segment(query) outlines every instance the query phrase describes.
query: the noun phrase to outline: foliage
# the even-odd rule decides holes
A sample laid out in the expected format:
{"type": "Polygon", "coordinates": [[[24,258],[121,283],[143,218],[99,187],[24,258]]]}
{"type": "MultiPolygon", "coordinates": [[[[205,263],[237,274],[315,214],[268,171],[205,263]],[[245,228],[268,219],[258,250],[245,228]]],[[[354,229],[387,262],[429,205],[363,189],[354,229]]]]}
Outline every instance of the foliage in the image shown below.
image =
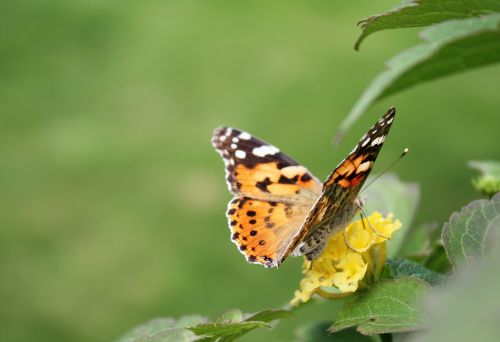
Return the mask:
{"type": "MultiPolygon", "coordinates": [[[[394,174],[387,173],[382,175],[376,179],[376,183],[367,187],[362,191],[361,196],[366,197],[367,201],[365,208],[365,212],[371,212],[378,211],[385,215],[392,212],[397,213],[397,217],[404,225],[406,234],[395,234],[388,245],[388,257],[396,256],[402,246],[405,235],[411,233],[413,220],[416,213],[420,197],[420,189],[417,183],[413,183],[403,182],[394,174]]],[[[375,176],[367,181],[368,184],[377,176],[375,176]]]]}
{"type": "Polygon", "coordinates": [[[492,197],[495,193],[500,192],[500,163],[495,161],[469,161],[469,167],[470,167],[481,172],[481,175],[473,179],[473,183],[476,189],[482,192],[486,195],[492,197]]]}
{"type": "Polygon", "coordinates": [[[466,265],[456,275],[456,279],[446,286],[435,288],[424,301],[422,312],[426,329],[410,338],[408,342],[443,341],[497,341],[500,331],[497,318],[500,305],[500,298],[497,294],[500,277],[498,270],[500,266],[500,259],[497,257],[466,265]]]}
{"type": "Polygon", "coordinates": [[[430,254],[429,253],[440,237],[439,230],[436,223],[425,223],[417,226],[412,229],[406,233],[403,243],[402,247],[398,250],[398,255],[405,256],[411,256],[415,258],[420,258],[424,255],[430,254]]]}
{"type": "Polygon", "coordinates": [[[422,315],[418,307],[421,300],[428,291],[430,286],[427,283],[416,278],[408,277],[398,279],[381,281],[370,291],[359,295],[355,300],[346,304],[339,313],[330,331],[335,332],[351,327],[357,326],[357,330],[363,334],[367,335],[416,330],[422,327],[422,315]]]}
{"type": "Polygon", "coordinates": [[[453,213],[448,223],[443,226],[442,237],[448,257],[454,267],[459,267],[491,254],[499,251],[500,215],[500,192],[490,200],[477,200],[472,202],[461,210],[459,213],[453,213]]]}
{"type": "Polygon", "coordinates": [[[188,316],[175,320],[171,318],[167,318],[155,319],[140,326],[133,329],[117,341],[120,342],[144,342],[151,341],[160,342],[175,341],[184,342],[201,341],[208,342],[212,341],[227,342],[242,336],[252,330],[259,327],[269,327],[269,323],[275,320],[290,317],[291,313],[285,310],[266,310],[243,318],[243,313],[237,309],[233,309],[224,313],[219,317],[213,321],[209,322],[206,318],[199,316],[188,316]]]}
{"type": "Polygon", "coordinates": [[[304,325],[300,327],[296,331],[296,342],[326,342],[330,341],[343,342],[369,342],[373,340],[369,337],[358,333],[353,329],[345,329],[334,334],[334,335],[327,330],[331,325],[331,323],[327,321],[323,322],[315,322],[304,325]]]}
{"type": "Polygon", "coordinates": [[[438,285],[444,282],[445,279],[443,275],[437,272],[431,270],[427,268],[423,265],[414,261],[406,259],[389,259],[386,264],[390,271],[392,278],[397,279],[408,276],[417,278],[422,280],[432,285],[438,285]]]}
{"type": "Polygon", "coordinates": [[[485,1],[450,1],[429,0],[405,2],[400,8],[378,16],[371,17],[362,22],[364,30],[357,45],[370,33],[385,29],[404,27],[432,25],[420,33],[425,43],[406,50],[388,61],[386,70],[377,76],[359,98],[342,124],[337,140],[341,138],[344,133],[367,109],[370,105],[376,101],[405,89],[430,80],[494,63],[500,62],[500,5],[498,1],[483,0],[485,1]],[[452,18],[464,18],[462,19],[446,20],[452,18]]]}
{"type": "Polygon", "coordinates": [[[460,19],[500,12],[500,2],[493,0],[412,0],[408,1],[404,1],[401,5],[394,9],[380,15],[371,16],[360,21],[359,24],[363,30],[355,45],[358,50],[362,42],[367,36],[375,32],[388,29],[426,26],[453,19],[460,19]]]}
{"type": "Polygon", "coordinates": [[[152,320],[132,329],[116,341],[120,342],[159,341],[176,341],[183,342],[194,341],[196,338],[196,334],[188,329],[186,328],[192,326],[204,323],[207,319],[201,316],[185,316],[176,320],[172,318],[157,318],[152,320]]]}

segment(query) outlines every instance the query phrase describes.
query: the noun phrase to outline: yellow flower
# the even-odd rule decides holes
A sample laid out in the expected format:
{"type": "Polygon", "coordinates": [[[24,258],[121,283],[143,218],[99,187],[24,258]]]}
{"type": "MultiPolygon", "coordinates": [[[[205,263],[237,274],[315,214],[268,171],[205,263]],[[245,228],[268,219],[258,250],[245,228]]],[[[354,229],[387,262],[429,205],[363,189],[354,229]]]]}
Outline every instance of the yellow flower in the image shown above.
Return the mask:
{"type": "Polygon", "coordinates": [[[301,302],[307,302],[314,293],[326,298],[340,298],[351,294],[359,288],[364,287],[379,276],[386,258],[386,240],[391,238],[393,233],[402,226],[399,220],[393,221],[393,215],[389,214],[384,218],[381,213],[375,212],[368,217],[349,224],[345,231],[341,230],[330,237],[321,255],[312,261],[305,261],[303,268],[305,276],[300,283],[300,290],[295,291],[295,298],[291,301],[292,305],[297,305],[301,302]]]}

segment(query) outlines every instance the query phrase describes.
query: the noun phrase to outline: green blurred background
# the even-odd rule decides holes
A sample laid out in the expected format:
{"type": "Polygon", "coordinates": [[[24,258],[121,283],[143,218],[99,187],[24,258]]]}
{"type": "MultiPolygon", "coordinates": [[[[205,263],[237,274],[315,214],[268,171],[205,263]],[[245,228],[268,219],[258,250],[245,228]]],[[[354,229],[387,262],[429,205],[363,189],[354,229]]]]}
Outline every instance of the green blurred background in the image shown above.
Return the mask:
{"type": "MultiPolygon", "coordinates": [[[[393,7],[398,1],[364,1],[348,2],[312,1],[275,2],[263,1],[49,1],[0,2],[0,339],[4,341],[108,341],[150,318],[196,313],[213,317],[228,308],[238,307],[247,312],[276,307],[289,301],[299,282],[301,259],[288,260],[278,271],[247,264],[230,241],[224,214],[229,197],[224,180],[223,164],[210,145],[211,131],[219,124],[240,127],[275,144],[323,179],[357,140],[390,105],[396,105],[399,115],[375,169],[386,167],[407,146],[412,153],[394,169],[403,180],[421,183],[422,199],[416,222],[445,221],[451,212],[477,196],[469,182],[474,173],[466,168],[467,159],[500,159],[498,80],[500,65],[429,83],[389,98],[377,104],[351,129],[338,149],[330,144],[336,129],[362,91],[392,55],[419,42],[416,29],[374,34],[356,53],[352,47],[358,35],[357,20],[393,7]]],[[[247,342],[265,336],[269,340],[291,340],[295,326],[316,319],[333,319],[332,306],[309,306],[274,330],[248,334],[247,342]]]]}

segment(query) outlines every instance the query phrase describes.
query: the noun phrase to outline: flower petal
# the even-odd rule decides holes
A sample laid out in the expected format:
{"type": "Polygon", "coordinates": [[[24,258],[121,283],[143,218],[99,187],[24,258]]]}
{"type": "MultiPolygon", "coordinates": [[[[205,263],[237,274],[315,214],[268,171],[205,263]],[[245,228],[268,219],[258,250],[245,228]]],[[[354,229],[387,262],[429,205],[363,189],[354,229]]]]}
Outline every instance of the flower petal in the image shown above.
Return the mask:
{"type": "Polygon", "coordinates": [[[333,283],[341,292],[355,292],[357,289],[359,280],[363,279],[367,269],[367,265],[360,254],[355,252],[348,252],[336,265],[338,272],[332,275],[333,283]]]}
{"type": "Polygon", "coordinates": [[[323,294],[321,287],[335,287],[342,293],[354,292],[358,289],[360,281],[368,274],[379,273],[386,259],[385,241],[402,226],[399,220],[393,221],[392,213],[385,217],[377,211],[368,217],[349,224],[345,231],[341,230],[330,237],[321,255],[313,261],[305,261],[303,268],[305,276],[300,283],[300,290],[295,292],[295,296],[291,303],[296,306],[301,302],[307,302],[314,293],[323,294]],[[349,243],[346,243],[346,237],[349,243]]]}

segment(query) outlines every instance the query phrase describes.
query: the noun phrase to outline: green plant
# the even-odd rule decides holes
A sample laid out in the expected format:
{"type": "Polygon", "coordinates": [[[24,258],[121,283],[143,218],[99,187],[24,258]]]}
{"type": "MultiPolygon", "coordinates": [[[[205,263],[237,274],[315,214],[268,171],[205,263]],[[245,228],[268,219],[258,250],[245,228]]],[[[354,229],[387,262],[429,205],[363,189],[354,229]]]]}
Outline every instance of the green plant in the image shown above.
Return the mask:
{"type": "Polygon", "coordinates": [[[500,2],[493,0],[479,0],[475,1],[463,0],[454,1],[440,0],[413,0],[404,2],[401,6],[380,15],[370,17],[360,22],[363,31],[354,47],[359,48],[362,41],[370,34],[382,30],[410,27],[430,26],[421,32],[424,43],[404,51],[391,59],[387,63],[387,69],[378,75],[366,89],[357,101],[341,126],[338,138],[365,112],[372,103],[385,97],[427,81],[452,74],[466,71],[500,61],[500,2]]]}

